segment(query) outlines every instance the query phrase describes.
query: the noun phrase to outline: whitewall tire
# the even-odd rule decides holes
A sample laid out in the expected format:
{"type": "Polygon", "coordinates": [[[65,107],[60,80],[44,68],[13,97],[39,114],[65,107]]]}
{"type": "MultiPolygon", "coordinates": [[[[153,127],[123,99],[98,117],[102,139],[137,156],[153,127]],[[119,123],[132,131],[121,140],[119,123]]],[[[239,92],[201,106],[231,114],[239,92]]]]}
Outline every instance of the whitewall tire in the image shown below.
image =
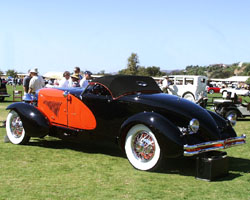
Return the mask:
{"type": "Polygon", "coordinates": [[[128,132],[125,143],[125,151],[128,159],[131,164],[137,169],[147,171],[153,171],[157,169],[160,165],[162,159],[160,146],[155,135],[154,134],[148,127],[142,124],[138,124],[134,126],[128,131],[128,132]]]}
{"type": "Polygon", "coordinates": [[[183,98],[193,102],[195,102],[194,96],[190,93],[187,93],[183,95],[183,98]]]}
{"type": "Polygon", "coordinates": [[[6,122],[6,127],[7,135],[11,143],[16,144],[25,144],[29,141],[30,137],[28,136],[27,135],[23,126],[22,120],[21,119],[17,112],[16,112],[13,110],[8,114],[6,122]]]}

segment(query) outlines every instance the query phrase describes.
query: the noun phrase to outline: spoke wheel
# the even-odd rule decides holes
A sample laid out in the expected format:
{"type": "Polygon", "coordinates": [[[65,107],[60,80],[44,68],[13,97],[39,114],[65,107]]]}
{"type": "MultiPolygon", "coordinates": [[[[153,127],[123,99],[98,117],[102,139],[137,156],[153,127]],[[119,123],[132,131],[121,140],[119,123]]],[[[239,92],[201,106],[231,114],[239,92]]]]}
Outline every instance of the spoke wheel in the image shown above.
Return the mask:
{"type": "Polygon", "coordinates": [[[161,152],[160,147],[157,141],[157,139],[153,132],[147,127],[145,125],[139,124],[134,126],[129,130],[129,131],[126,138],[125,147],[125,151],[128,159],[132,165],[136,168],[140,170],[153,171],[156,169],[161,161],[161,152]]]}
{"type": "Polygon", "coordinates": [[[24,144],[28,142],[30,138],[26,133],[21,119],[17,112],[16,112],[13,110],[8,114],[6,122],[6,127],[7,135],[10,141],[14,144],[24,144]]]}

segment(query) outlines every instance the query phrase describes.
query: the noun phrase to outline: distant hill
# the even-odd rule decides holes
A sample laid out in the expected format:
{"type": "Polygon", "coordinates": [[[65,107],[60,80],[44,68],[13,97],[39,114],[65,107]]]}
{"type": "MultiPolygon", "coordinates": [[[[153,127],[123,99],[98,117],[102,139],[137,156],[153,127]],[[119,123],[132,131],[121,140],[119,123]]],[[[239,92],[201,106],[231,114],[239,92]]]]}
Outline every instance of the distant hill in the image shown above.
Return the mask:
{"type": "Polygon", "coordinates": [[[189,75],[202,75],[206,76],[210,78],[228,78],[232,76],[250,76],[250,63],[244,62],[246,63],[241,62],[240,63],[228,64],[215,64],[207,66],[200,66],[196,65],[196,66],[191,65],[182,70],[161,70],[161,71],[166,73],[169,75],[180,75],[184,74],[189,75]]]}

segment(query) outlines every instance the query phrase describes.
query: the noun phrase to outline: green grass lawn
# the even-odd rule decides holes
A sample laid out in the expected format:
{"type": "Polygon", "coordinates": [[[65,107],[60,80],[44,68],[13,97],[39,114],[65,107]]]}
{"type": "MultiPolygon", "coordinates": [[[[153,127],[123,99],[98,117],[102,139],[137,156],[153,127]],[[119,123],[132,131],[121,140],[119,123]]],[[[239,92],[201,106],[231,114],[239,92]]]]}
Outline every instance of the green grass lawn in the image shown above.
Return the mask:
{"type": "MultiPolygon", "coordinates": [[[[226,150],[229,157],[229,175],[216,181],[210,182],[195,179],[195,161],[191,159],[168,160],[169,164],[163,172],[159,173],[145,172],[136,170],[132,167],[124,156],[117,149],[90,145],[73,144],[49,137],[42,139],[32,139],[29,145],[15,145],[8,143],[3,143],[3,138],[6,133],[5,128],[1,126],[0,131],[0,199],[25,199],[40,199],[44,200],[49,199],[125,199],[193,199],[197,200],[206,199],[221,199],[250,200],[250,143],[237,147],[231,148],[226,150]]],[[[245,133],[250,139],[250,118],[239,121],[235,128],[239,135],[245,133]]],[[[1,119],[6,119],[7,113],[4,108],[11,103],[11,98],[5,102],[1,102],[0,107],[1,119]]]]}

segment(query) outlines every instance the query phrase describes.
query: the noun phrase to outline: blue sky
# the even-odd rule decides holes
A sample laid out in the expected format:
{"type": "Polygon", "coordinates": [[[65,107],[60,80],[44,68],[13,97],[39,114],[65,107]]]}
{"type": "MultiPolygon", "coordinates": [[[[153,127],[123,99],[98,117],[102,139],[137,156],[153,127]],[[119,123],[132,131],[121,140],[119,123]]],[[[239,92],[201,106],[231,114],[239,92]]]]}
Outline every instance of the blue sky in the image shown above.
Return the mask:
{"type": "Polygon", "coordinates": [[[145,66],[157,66],[164,70],[183,69],[188,65],[207,65],[217,63],[229,64],[242,61],[250,62],[250,11],[250,1],[246,0],[149,0],[29,0],[0,0],[0,70],[5,71],[9,69],[14,69],[19,72],[25,72],[30,68],[37,67],[42,74],[48,71],[73,71],[74,66],[79,66],[83,70],[89,70],[95,73],[100,71],[113,72],[126,68],[128,58],[132,52],[137,53],[139,57],[140,65],[145,66]]]}

